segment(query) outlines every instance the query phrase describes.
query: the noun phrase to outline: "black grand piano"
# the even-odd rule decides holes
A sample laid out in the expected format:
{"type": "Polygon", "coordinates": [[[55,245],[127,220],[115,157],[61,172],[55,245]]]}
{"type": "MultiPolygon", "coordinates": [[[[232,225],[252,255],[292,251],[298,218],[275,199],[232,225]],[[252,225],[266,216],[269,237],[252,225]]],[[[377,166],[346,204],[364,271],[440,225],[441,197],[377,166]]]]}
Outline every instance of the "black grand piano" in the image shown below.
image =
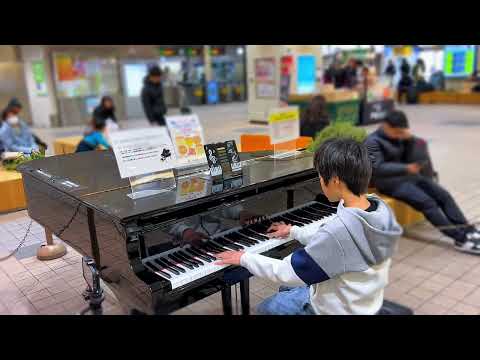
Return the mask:
{"type": "Polygon", "coordinates": [[[312,157],[306,154],[290,160],[272,160],[267,153],[239,154],[245,163],[242,177],[215,184],[203,167],[187,175],[178,176],[176,189],[153,196],[135,200],[127,196],[131,191],[129,180],[121,180],[113,153],[106,151],[51,157],[30,162],[21,167],[30,216],[81,253],[94,259],[103,279],[115,294],[126,311],[138,311],[149,314],[167,314],[221,291],[225,314],[231,314],[231,286],[240,282],[243,314],[248,313],[248,271],[235,267],[221,267],[215,264],[215,254],[229,249],[260,253],[279,258],[288,255],[300,245],[292,239],[270,240],[264,235],[272,221],[283,221],[300,226],[316,221],[325,221],[336,210],[313,199],[320,192],[317,175],[313,167],[312,157]],[[200,242],[186,242],[181,238],[186,228],[204,234],[209,238],[200,242]]]}

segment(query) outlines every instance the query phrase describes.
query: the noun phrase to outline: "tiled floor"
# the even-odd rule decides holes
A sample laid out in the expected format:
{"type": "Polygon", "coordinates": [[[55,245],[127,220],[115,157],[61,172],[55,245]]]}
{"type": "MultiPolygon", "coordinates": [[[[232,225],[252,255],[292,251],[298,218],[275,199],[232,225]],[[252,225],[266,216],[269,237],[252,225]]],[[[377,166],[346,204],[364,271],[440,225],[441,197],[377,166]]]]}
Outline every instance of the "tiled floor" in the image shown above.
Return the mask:
{"type": "MultiPolygon", "coordinates": [[[[480,257],[461,254],[452,249],[450,241],[426,223],[409,229],[401,241],[392,266],[390,284],[385,292],[387,298],[413,308],[417,314],[480,315],[480,257]]],[[[65,258],[43,263],[31,256],[44,239],[42,228],[38,224],[34,224],[25,244],[27,251],[0,263],[0,314],[77,314],[86,306],[81,294],[85,287],[81,272],[81,255],[69,248],[65,258]]],[[[436,167],[440,174],[442,184],[449,189],[465,211],[467,217],[473,221],[480,221],[480,171],[475,150],[478,139],[476,127],[480,127],[480,107],[428,106],[414,106],[405,108],[411,120],[412,127],[417,134],[429,140],[431,153],[436,167]]],[[[242,104],[204,108],[197,111],[201,114],[209,141],[225,139],[225,133],[237,140],[242,132],[248,131],[265,132],[265,128],[251,126],[246,121],[246,107],[242,104]]],[[[0,258],[14,249],[23,236],[29,221],[25,211],[0,216],[0,258]]],[[[217,294],[177,312],[178,315],[202,315],[221,314],[221,295],[217,294]]],[[[255,278],[251,282],[251,295],[252,311],[259,302],[277,291],[278,285],[255,278]]],[[[79,130],[72,128],[57,130],[42,130],[42,134],[50,143],[56,136],[75,135],[79,130]]],[[[122,310],[109,290],[104,307],[106,314],[121,314],[122,310]]],[[[141,126],[142,121],[128,123],[128,126],[141,126]]]]}

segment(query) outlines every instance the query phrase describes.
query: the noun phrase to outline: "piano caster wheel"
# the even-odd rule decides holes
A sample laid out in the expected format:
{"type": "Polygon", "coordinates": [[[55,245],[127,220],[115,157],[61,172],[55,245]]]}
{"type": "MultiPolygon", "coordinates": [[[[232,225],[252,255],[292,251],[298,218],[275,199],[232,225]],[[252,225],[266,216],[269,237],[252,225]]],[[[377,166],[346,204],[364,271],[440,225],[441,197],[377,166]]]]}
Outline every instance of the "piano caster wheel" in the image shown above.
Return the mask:
{"type": "Polygon", "coordinates": [[[66,253],[67,252],[66,247],[62,244],[53,244],[51,245],[42,245],[38,251],[37,252],[37,258],[42,261],[45,261],[57,259],[63,257],[66,253]]]}

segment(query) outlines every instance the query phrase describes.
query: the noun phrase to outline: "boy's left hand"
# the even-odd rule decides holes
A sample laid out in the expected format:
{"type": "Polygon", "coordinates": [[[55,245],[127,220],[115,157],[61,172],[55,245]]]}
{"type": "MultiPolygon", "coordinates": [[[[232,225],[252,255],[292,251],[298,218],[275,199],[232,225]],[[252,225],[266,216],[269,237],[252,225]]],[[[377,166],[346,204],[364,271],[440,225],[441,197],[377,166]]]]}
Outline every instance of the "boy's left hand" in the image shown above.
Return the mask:
{"type": "Polygon", "coordinates": [[[214,264],[219,265],[235,265],[239,266],[241,265],[240,260],[241,258],[244,254],[244,252],[234,251],[229,251],[227,252],[221,253],[216,255],[216,256],[219,261],[214,264]]]}

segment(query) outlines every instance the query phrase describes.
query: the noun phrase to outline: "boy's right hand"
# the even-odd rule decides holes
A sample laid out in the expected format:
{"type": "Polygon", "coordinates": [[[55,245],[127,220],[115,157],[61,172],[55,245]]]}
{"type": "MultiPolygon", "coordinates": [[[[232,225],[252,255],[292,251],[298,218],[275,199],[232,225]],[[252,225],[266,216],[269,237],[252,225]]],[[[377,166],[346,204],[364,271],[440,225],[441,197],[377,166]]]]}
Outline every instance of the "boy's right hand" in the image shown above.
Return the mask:
{"type": "Polygon", "coordinates": [[[283,222],[279,223],[274,223],[268,230],[268,237],[273,238],[286,238],[291,235],[290,234],[292,226],[293,225],[287,225],[283,222]]]}

